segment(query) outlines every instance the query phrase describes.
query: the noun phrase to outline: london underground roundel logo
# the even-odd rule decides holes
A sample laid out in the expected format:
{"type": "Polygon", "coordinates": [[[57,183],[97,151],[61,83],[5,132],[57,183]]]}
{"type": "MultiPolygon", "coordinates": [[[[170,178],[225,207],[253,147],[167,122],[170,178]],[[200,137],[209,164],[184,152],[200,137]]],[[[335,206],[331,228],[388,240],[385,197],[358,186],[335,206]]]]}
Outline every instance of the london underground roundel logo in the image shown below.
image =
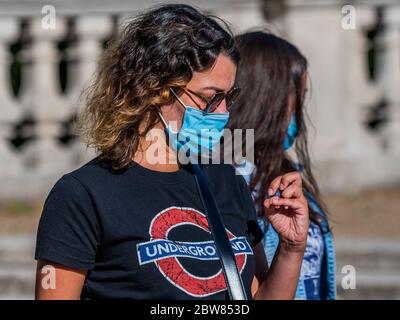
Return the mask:
{"type": "MultiPolygon", "coordinates": [[[[178,258],[183,257],[201,260],[218,260],[218,257],[214,241],[190,242],[172,241],[167,238],[170,231],[177,227],[185,225],[190,225],[195,226],[211,234],[206,216],[202,213],[192,208],[170,207],[156,214],[150,225],[149,232],[151,240],[137,245],[139,264],[155,263],[158,269],[169,282],[190,295],[197,297],[202,297],[210,295],[226,290],[226,284],[223,273],[221,268],[217,273],[207,277],[203,277],[197,276],[191,273],[183,267],[178,258]]],[[[245,237],[237,237],[228,230],[226,230],[227,234],[232,246],[240,273],[244,270],[246,263],[248,254],[253,254],[251,247],[245,237]]]]}

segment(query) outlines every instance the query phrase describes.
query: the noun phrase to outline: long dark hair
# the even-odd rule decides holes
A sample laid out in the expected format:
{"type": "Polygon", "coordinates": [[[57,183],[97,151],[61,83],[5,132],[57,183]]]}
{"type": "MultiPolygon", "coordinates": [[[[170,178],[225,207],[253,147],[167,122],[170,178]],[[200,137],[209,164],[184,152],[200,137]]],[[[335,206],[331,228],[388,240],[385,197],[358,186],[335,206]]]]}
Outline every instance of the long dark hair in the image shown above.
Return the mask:
{"type": "Polygon", "coordinates": [[[77,126],[87,145],[95,148],[101,158],[111,161],[113,169],[121,169],[128,166],[138,147],[139,139],[146,136],[148,132],[159,120],[157,106],[170,103],[174,100],[169,91],[171,87],[183,87],[190,81],[194,72],[200,72],[211,68],[220,53],[224,53],[237,64],[240,57],[233,38],[226,24],[219,18],[205,14],[190,6],[182,4],[171,4],[158,6],[142,13],[129,21],[106,49],[99,62],[96,78],[86,92],[86,105],[79,116],[77,126]],[[147,124],[143,129],[142,123],[147,124]]]}
{"type": "MultiPolygon", "coordinates": [[[[277,176],[296,169],[295,163],[282,148],[288,127],[288,111],[289,99],[293,99],[295,107],[295,117],[299,131],[296,141],[295,150],[297,160],[301,165],[304,188],[313,195],[321,206],[326,209],[320,197],[320,191],[311,169],[311,165],[307,142],[307,129],[304,119],[304,78],[307,74],[307,60],[294,45],[283,39],[271,34],[259,31],[238,35],[236,39],[241,57],[235,84],[241,88],[241,95],[230,111],[230,117],[229,128],[254,129],[254,156],[256,168],[256,172],[252,177],[250,184],[250,190],[258,189],[257,207],[261,208],[266,195],[266,191],[271,181],[277,176]]],[[[318,223],[317,215],[310,210],[310,218],[318,223]]],[[[246,142],[244,138],[243,149],[246,142]]]]}

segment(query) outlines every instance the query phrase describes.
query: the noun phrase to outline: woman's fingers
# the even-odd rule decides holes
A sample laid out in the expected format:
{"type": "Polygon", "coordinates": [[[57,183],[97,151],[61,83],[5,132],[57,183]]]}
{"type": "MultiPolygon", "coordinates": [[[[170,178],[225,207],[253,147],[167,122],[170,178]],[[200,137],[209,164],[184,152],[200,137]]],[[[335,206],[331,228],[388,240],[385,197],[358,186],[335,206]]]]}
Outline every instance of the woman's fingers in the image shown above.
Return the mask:
{"type": "Polygon", "coordinates": [[[264,207],[268,210],[269,208],[271,212],[275,209],[279,209],[282,207],[279,205],[274,204],[275,199],[280,199],[277,197],[271,197],[273,198],[266,199],[264,202],[264,207]]]}
{"type": "Polygon", "coordinates": [[[280,185],[280,189],[283,190],[287,188],[290,184],[296,185],[300,187],[302,187],[302,179],[300,173],[296,172],[291,172],[282,176],[281,182],[280,185]]]}
{"type": "Polygon", "coordinates": [[[268,189],[268,196],[271,197],[276,194],[277,190],[284,190],[290,185],[294,185],[300,188],[301,190],[302,186],[302,179],[300,173],[296,172],[292,172],[285,174],[286,175],[276,177],[270,184],[269,188],[268,189]]]}
{"type": "Polygon", "coordinates": [[[268,191],[268,196],[271,197],[279,190],[280,183],[281,185],[282,176],[278,176],[271,182],[268,191]]]}
{"type": "Polygon", "coordinates": [[[302,190],[298,185],[290,184],[281,194],[281,196],[284,198],[300,198],[302,195],[302,190]]]}
{"type": "Polygon", "coordinates": [[[301,209],[304,205],[301,201],[297,199],[293,199],[281,198],[274,197],[269,199],[265,200],[264,205],[267,208],[271,207],[271,206],[277,209],[278,209],[283,206],[284,207],[290,208],[294,210],[299,209],[301,209]]]}

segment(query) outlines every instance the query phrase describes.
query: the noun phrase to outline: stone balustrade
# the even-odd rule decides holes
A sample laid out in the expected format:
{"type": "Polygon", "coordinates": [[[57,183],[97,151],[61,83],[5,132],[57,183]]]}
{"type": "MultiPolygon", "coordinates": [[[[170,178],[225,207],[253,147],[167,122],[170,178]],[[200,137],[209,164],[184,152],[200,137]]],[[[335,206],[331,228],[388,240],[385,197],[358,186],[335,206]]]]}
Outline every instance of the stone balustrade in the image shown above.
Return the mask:
{"type": "MultiPolygon", "coordinates": [[[[382,30],[375,39],[379,46],[375,59],[376,75],[373,79],[369,75],[367,54],[371,41],[365,33],[377,24],[378,7],[382,2],[366,1],[356,7],[356,28],[352,30],[342,29],[341,1],[312,1],[292,0],[287,2],[285,15],[265,22],[259,1],[198,0],[188,2],[228,20],[235,34],[249,29],[276,26],[280,33],[292,40],[309,59],[312,95],[308,111],[315,130],[310,130],[310,142],[317,174],[325,190],[351,190],[400,183],[400,172],[397,168],[400,157],[400,5],[387,1],[380,10],[382,30]],[[381,107],[385,120],[379,130],[373,130],[366,125],[374,106],[381,107]]],[[[96,66],[96,60],[103,49],[105,42],[126,18],[157,1],[64,1],[48,0],[46,4],[53,5],[56,10],[56,29],[43,28],[42,1],[33,0],[0,1],[0,200],[12,198],[35,198],[45,196],[51,186],[62,174],[72,170],[94,157],[94,152],[82,145],[78,138],[71,136],[71,124],[82,103],[79,98],[82,89],[89,83],[96,66]],[[19,70],[20,83],[12,86],[10,70],[19,70]]]]}

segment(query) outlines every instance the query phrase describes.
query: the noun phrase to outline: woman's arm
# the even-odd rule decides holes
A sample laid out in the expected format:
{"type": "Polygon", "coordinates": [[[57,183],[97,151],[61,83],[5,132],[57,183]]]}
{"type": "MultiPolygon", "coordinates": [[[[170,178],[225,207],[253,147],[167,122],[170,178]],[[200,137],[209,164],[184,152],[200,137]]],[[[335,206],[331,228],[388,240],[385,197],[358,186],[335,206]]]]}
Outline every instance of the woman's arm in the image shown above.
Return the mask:
{"type": "MultiPolygon", "coordinates": [[[[258,300],[290,300],[294,298],[297,287],[303,256],[303,251],[294,252],[280,244],[278,247],[271,266],[264,277],[260,277],[260,271],[256,271],[256,275],[254,278],[252,287],[253,299],[258,300]]],[[[264,250],[260,242],[253,250],[256,257],[259,251],[264,250]],[[255,249],[260,245],[260,248],[255,249]]],[[[256,268],[260,267],[256,263],[256,268]]],[[[261,258],[255,258],[261,261],[261,258]]],[[[267,263],[265,260],[265,266],[267,263]]]]}
{"type": "Polygon", "coordinates": [[[38,260],[37,267],[35,293],[35,300],[79,300],[86,275],[86,271],[74,269],[42,260],[38,260]]]}
{"type": "Polygon", "coordinates": [[[268,191],[269,197],[264,203],[265,215],[279,235],[280,239],[280,243],[270,267],[269,270],[267,264],[264,251],[260,242],[253,250],[256,261],[256,273],[252,288],[253,298],[262,300],[271,299],[294,299],[307,240],[309,220],[308,204],[302,190],[302,183],[300,174],[296,173],[289,173],[273,180],[268,191]],[[281,193],[280,197],[272,197],[279,189],[281,193]],[[267,274],[263,276],[263,271],[258,268],[268,270],[267,274]]]}

